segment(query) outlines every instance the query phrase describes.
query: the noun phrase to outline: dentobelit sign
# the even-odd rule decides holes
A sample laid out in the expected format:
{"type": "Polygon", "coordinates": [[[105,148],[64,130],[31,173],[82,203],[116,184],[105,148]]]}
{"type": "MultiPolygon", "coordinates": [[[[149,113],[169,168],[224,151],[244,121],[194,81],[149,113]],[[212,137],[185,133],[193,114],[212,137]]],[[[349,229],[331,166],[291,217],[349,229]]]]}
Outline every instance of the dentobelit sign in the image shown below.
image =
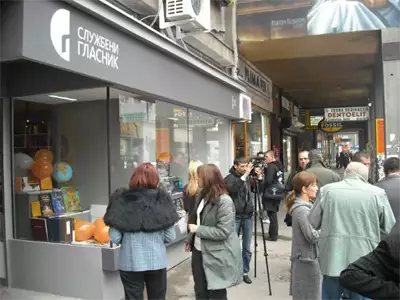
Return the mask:
{"type": "Polygon", "coordinates": [[[365,121],[369,119],[369,107],[365,106],[367,107],[353,107],[331,108],[326,108],[325,111],[324,117],[325,121],[340,121],[344,122],[349,121],[365,121]]]}

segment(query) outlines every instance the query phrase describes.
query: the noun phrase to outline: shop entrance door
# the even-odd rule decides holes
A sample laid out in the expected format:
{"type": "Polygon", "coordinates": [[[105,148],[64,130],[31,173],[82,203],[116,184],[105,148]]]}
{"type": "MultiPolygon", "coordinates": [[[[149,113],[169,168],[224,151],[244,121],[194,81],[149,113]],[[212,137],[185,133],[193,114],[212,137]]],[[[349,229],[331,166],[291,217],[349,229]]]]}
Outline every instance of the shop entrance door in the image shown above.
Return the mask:
{"type": "Polygon", "coordinates": [[[0,145],[1,143],[0,152],[0,296],[1,294],[1,289],[5,286],[6,282],[6,270],[5,249],[6,251],[5,244],[5,228],[4,205],[3,182],[3,138],[2,140],[3,134],[3,108],[2,110],[3,101],[4,100],[0,99],[0,145]]]}

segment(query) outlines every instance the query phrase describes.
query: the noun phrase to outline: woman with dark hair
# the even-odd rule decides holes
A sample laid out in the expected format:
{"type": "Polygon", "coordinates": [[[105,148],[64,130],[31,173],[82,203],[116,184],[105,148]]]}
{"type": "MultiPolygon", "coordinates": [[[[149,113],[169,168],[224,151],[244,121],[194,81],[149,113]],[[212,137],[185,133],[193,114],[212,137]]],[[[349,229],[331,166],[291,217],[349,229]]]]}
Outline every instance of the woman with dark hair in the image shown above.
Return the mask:
{"type": "Polygon", "coordinates": [[[112,194],[104,219],[106,225],[110,226],[110,239],[117,244],[121,244],[119,259],[120,276],[124,287],[126,300],[138,300],[144,299],[143,292],[146,284],[147,295],[149,300],[159,300],[165,299],[167,287],[167,258],[165,244],[175,239],[175,230],[174,225],[179,219],[176,209],[168,192],[159,187],[159,178],[156,168],[150,163],[143,163],[136,168],[130,180],[129,189],[119,189],[112,194]]]}
{"type": "Polygon", "coordinates": [[[317,244],[319,237],[319,233],[311,225],[308,220],[308,216],[312,205],[311,201],[316,198],[318,189],[317,182],[317,177],[313,173],[302,171],[297,174],[293,179],[292,185],[293,189],[286,199],[286,206],[292,216],[292,250],[291,259],[292,263],[291,276],[291,292],[294,300],[321,299],[322,281],[322,277],[318,261],[318,248],[317,244]]]}
{"type": "Polygon", "coordinates": [[[232,200],[227,193],[227,189],[222,176],[217,166],[210,164],[200,166],[197,170],[198,184],[200,188],[200,196],[195,208],[188,222],[189,234],[185,246],[188,251],[192,250],[192,270],[195,286],[194,285],[196,300],[227,299],[227,288],[237,285],[242,281],[242,274],[243,270],[241,252],[240,242],[235,230],[235,207],[232,200]]]}

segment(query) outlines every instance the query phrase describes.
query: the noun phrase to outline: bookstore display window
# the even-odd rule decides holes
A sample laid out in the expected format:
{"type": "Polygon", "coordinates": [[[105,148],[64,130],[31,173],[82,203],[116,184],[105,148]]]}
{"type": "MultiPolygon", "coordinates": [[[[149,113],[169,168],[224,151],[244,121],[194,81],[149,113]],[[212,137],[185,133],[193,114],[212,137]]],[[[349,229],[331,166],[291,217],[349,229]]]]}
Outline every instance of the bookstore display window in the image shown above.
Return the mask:
{"type": "Polygon", "coordinates": [[[182,189],[188,180],[188,170],[189,158],[188,145],[189,141],[188,130],[188,109],[183,107],[167,103],[160,101],[156,101],[156,157],[158,170],[163,183],[171,186],[171,189],[182,189]]]}
{"type": "Polygon", "coordinates": [[[124,187],[128,187],[129,181],[134,169],[140,164],[144,162],[149,162],[156,163],[156,154],[154,150],[156,143],[156,106],[154,102],[145,101],[138,95],[120,90],[110,88],[109,119],[110,137],[110,171],[111,191],[124,187]]]}
{"type": "Polygon", "coordinates": [[[16,229],[15,237],[19,239],[65,243],[88,244],[104,244],[108,242],[108,231],[100,217],[93,214],[92,206],[107,205],[109,199],[107,137],[107,99],[106,88],[95,89],[65,93],[61,96],[53,97],[46,95],[28,97],[13,100],[14,127],[14,174],[15,178],[14,219],[16,229]]]}

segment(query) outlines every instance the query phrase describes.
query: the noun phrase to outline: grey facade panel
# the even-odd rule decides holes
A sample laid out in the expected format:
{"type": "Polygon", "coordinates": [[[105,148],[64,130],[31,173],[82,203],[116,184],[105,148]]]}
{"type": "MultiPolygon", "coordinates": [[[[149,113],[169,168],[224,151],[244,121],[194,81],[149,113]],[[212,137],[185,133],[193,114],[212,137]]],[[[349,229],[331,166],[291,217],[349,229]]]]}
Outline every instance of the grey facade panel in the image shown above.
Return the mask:
{"type": "Polygon", "coordinates": [[[199,108],[206,111],[210,111],[233,119],[239,117],[239,107],[235,104],[239,97],[239,91],[214,79],[158,50],[153,48],[138,40],[65,3],[52,1],[24,1],[23,40],[23,56],[28,59],[81,74],[123,87],[143,92],[163,100],[199,108]]]}
{"type": "Polygon", "coordinates": [[[0,99],[3,95],[4,98],[7,94],[6,92],[7,78],[7,70],[5,65],[0,64],[0,99]]]}
{"type": "Polygon", "coordinates": [[[106,86],[106,82],[94,79],[70,72],[66,72],[62,70],[41,64],[28,61],[17,61],[19,62],[8,63],[6,70],[1,74],[4,76],[6,83],[6,89],[1,89],[1,96],[16,97],[43,94],[47,94],[65,91],[101,87],[106,86]]]}
{"type": "Polygon", "coordinates": [[[1,14],[0,37],[0,60],[3,61],[14,60],[22,57],[22,28],[21,24],[23,17],[23,1],[1,1],[1,14]]]}

